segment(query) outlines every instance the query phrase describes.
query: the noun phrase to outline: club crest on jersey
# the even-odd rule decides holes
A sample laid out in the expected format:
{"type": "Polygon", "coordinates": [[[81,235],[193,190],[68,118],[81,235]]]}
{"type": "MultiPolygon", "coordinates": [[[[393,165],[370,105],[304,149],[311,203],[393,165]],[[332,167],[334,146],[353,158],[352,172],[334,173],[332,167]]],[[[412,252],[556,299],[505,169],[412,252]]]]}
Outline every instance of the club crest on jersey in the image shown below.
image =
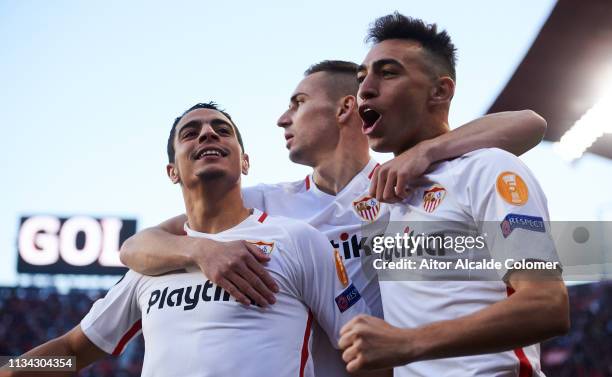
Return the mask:
{"type": "Polygon", "coordinates": [[[380,202],[375,198],[368,196],[364,196],[354,201],[353,202],[353,207],[356,213],[362,220],[371,222],[377,219],[380,212],[380,202]]]}
{"type": "Polygon", "coordinates": [[[429,189],[424,192],[423,197],[423,207],[426,212],[430,213],[434,211],[442,202],[446,195],[446,189],[439,184],[435,184],[429,189]]]}
{"type": "Polygon", "coordinates": [[[262,253],[266,255],[270,255],[272,252],[274,248],[274,242],[256,241],[252,241],[248,240],[247,242],[251,243],[252,244],[262,251],[262,253]]]}

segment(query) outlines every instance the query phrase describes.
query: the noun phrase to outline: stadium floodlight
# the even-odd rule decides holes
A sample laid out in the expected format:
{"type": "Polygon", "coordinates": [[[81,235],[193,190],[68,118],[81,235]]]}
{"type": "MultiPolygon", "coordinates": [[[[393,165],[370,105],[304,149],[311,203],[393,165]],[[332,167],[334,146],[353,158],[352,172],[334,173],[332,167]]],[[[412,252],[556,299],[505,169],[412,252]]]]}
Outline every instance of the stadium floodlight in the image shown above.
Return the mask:
{"type": "Polygon", "coordinates": [[[605,91],[598,101],[563,135],[560,140],[553,145],[555,151],[560,154],[564,160],[571,162],[581,157],[586,150],[599,138],[605,134],[612,134],[612,75],[608,75],[611,79],[604,81],[606,82],[605,91]]]}

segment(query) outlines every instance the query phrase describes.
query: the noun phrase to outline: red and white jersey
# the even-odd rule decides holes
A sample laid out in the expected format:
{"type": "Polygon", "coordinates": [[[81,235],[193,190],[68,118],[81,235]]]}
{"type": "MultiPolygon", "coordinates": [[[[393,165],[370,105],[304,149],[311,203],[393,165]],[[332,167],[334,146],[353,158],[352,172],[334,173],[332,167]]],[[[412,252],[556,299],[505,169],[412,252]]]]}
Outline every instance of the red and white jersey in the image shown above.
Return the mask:
{"type": "MultiPolygon", "coordinates": [[[[391,207],[391,225],[404,228],[414,234],[458,234],[449,224],[461,224],[475,233],[488,234],[482,250],[450,251],[445,257],[455,254],[481,258],[478,251],[499,260],[510,257],[519,260],[523,258],[554,262],[558,261],[553,241],[543,226],[549,219],[545,196],[533,175],[517,157],[498,149],[481,149],[438,164],[425,176],[427,183],[420,186],[402,203],[391,207]]],[[[507,270],[493,271],[493,279],[477,281],[453,279],[455,271],[437,272],[435,282],[424,277],[429,272],[415,271],[418,276],[403,275],[401,279],[386,279],[380,275],[380,285],[386,321],[395,326],[409,328],[425,325],[434,322],[454,319],[468,315],[507,298],[511,291],[502,280],[507,270]]],[[[505,352],[416,362],[394,369],[394,375],[403,377],[428,376],[482,376],[511,377],[541,376],[539,344],[505,352]]]]}
{"type": "MultiPolygon", "coordinates": [[[[375,222],[389,217],[386,206],[367,196],[371,178],[375,169],[379,164],[372,160],[336,195],[330,195],[318,189],[313,180],[312,174],[299,181],[274,184],[262,184],[252,187],[243,188],[243,195],[246,206],[257,208],[270,214],[284,216],[305,221],[327,236],[333,248],[337,249],[344,262],[348,275],[363,296],[373,315],[382,318],[383,314],[377,275],[372,266],[371,260],[374,256],[363,247],[366,240],[363,234],[367,233],[367,227],[376,225],[375,222]]],[[[335,376],[348,376],[344,363],[339,354],[333,351],[326,336],[316,327],[314,335],[313,356],[317,375],[330,377],[335,376]]]]}
{"type": "Polygon", "coordinates": [[[336,267],[336,257],[326,238],[319,232],[305,223],[285,218],[270,217],[255,209],[253,214],[235,227],[217,234],[207,234],[196,232],[186,227],[189,236],[211,238],[219,241],[248,240],[272,257],[265,267],[280,286],[276,304],[266,308],[240,305],[222,289],[211,282],[196,268],[155,277],[145,276],[131,271],[101,299],[97,301],[81,323],[83,331],[91,341],[107,353],[119,354],[127,342],[142,329],[146,346],[142,376],[314,376],[310,349],[313,318],[322,326],[333,344],[337,344],[340,328],[355,315],[369,312],[357,289],[336,267]]]}

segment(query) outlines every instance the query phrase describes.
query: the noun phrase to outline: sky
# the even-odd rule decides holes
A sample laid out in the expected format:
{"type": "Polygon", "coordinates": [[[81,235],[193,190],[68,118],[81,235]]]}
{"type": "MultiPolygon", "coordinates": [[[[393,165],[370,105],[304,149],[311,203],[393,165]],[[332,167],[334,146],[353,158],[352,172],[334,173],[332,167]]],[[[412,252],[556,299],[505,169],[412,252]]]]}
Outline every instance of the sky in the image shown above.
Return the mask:
{"type": "MultiPolygon", "coordinates": [[[[0,0],[0,122],[6,142],[0,150],[3,176],[0,192],[0,285],[16,284],[16,238],[20,216],[46,214],[62,216],[84,215],[136,218],[140,229],[153,225],[184,210],[180,189],[169,182],[165,172],[165,144],[173,119],[196,102],[216,101],[232,115],[242,132],[251,161],[251,173],[242,180],[245,185],[302,179],[310,169],[289,162],[281,129],[275,126],[277,118],[287,107],[290,94],[309,65],[325,59],[362,60],[369,48],[363,41],[369,24],[376,18],[396,10],[437,24],[449,32],[459,50],[457,72],[458,84],[450,115],[451,128],[483,115],[512,75],[554,6],[553,0],[526,1],[379,1],[237,2],[181,1],[54,1],[0,0]]],[[[535,173],[548,196],[552,220],[612,218],[612,201],[604,193],[612,184],[612,161],[589,155],[569,166],[553,152],[550,143],[543,143],[522,157],[535,173]]],[[[374,154],[382,162],[391,157],[374,154]]]]}

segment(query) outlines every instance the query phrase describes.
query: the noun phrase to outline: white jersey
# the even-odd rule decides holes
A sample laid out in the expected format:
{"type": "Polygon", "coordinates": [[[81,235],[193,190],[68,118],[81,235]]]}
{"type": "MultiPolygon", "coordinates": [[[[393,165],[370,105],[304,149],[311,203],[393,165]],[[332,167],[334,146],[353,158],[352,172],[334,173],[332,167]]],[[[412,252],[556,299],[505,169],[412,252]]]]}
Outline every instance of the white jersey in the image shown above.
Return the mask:
{"type": "MultiPolygon", "coordinates": [[[[373,315],[382,318],[383,314],[377,275],[372,267],[370,250],[363,247],[366,239],[363,235],[365,229],[376,221],[389,216],[385,205],[381,206],[378,202],[367,195],[373,173],[378,164],[375,160],[371,160],[337,195],[331,195],[319,190],[314,183],[312,175],[308,175],[304,180],[275,184],[262,184],[252,187],[243,188],[243,195],[246,206],[257,208],[273,216],[279,215],[305,221],[327,236],[332,246],[339,251],[349,276],[361,293],[373,315]]],[[[344,363],[339,354],[333,352],[328,340],[315,324],[313,355],[316,375],[325,377],[348,376],[344,363]]]]}
{"type": "Polygon", "coordinates": [[[352,283],[342,278],[342,273],[336,269],[335,257],[327,239],[312,227],[304,223],[284,218],[267,217],[265,213],[255,210],[253,214],[233,228],[216,234],[204,234],[185,228],[189,236],[210,238],[218,241],[249,240],[272,258],[265,267],[280,286],[276,304],[265,308],[241,305],[208,279],[196,268],[155,277],[145,276],[131,271],[101,299],[97,301],[81,323],[82,330],[91,341],[107,353],[119,354],[127,342],[142,329],[146,345],[142,376],[314,376],[312,361],[310,356],[312,324],[314,318],[320,323],[333,344],[337,344],[341,327],[357,314],[369,312],[358,291],[352,283]]]}
{"type": "MultiPolygon", "coordinates": [[[[498,149],[482,149],[467,154],[459,158],[437,164],[425,177],[428,183],[418,187],[410,198],[391,208],[391,226],[402,227],[406,234],[458,234],[451,224],[461,224],[475,233],[488,234],[483,248],[457,252],[457,248],[436,254],[441,256],[428,258],[442,260],[465,255],[476,261],[487,254],[499,261],[511,257],[518,260],[523,258],[554,262],[558,261],[552,239],[545,230],[545,224],[549,220],[546,199],[533,175],[517,157],[498,149]]],[[[392,325],[404,328],[421,326],[433,322],[453,319],[468,315],[507,298],[512,292],[503,281],[508,269],[502,268],[493,271],[493,278],[477,281],[457,278],[457,272],[451,269],[427,277],[430,272],[421,270],[407,273],[400,278],[387,279],[381,274],[380,283],[385,319],[392,325]]],[[[394,369],[394,375],[403,377],[426,376],[486,376],[507,377],[542,376],[538,344],[505,352],[416,362],[394,369]]]]}

